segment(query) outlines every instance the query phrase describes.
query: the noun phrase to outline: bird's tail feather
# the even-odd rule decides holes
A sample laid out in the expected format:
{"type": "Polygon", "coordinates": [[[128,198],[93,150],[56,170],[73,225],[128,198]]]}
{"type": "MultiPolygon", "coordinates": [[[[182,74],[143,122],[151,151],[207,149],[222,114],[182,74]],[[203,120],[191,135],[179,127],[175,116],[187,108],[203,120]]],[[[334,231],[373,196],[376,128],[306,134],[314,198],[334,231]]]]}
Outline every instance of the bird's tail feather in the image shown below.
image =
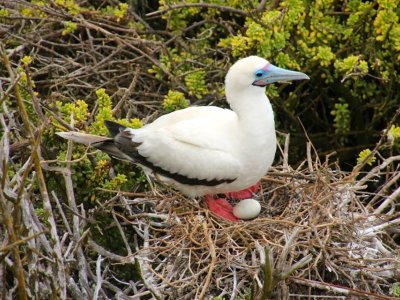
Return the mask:
{"type": "Polygon", "coordinates": [[[122,152],[116,145],[113,138],[106,137],[89,134],[70,131],[68,132],[57,132],[56,134],[65,139],[74,141],[75,142],[87,145],[98,149],[118,159],[127,160],[132,160],[131,158],[127,157],[127,155],[122,152]]]}
{"type": "Polygon", "coordinates": [[[108,137],[105,137],[89,134],[71,131],[67,131],[69,132],[56,132],[56,134],[65,139],[74,141],[75,142],[87,145],[91,145],[108,140],[112,139],[108,137]]]}

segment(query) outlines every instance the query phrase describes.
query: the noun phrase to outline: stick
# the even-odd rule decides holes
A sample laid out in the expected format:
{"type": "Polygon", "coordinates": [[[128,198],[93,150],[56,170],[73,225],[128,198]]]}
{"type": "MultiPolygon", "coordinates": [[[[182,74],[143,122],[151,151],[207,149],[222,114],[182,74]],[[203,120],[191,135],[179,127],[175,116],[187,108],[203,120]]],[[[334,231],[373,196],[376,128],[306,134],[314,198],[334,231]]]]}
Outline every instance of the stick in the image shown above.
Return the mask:
{"type": "Polygon", "coordinates": [[[231,7],[218,5],[219,4],[205,3],[187,3],[183,4],[177,4],[171,5],[164,9],[153,12],[146,14],[146,17],[153,17],[162,15],[172,10],[186,8],[194,7],[205,8],[215,9],[219,10],[233,13],[238,14],[244,16],[248,16],[249,14],[242,10],[236,9],[231,7]]]}
{"type": "Polygon", "coordinates": [[[97,300],[99,295],[100,290],[102,285],[103,278],[101,272],[101,264],[103,260],[101,255],[99,255],[97,260],[96,263],[96,285],[93,297],[93,300],[97,300]]]}
{"type": "Polygon", "coordinates": [[[210,250],[211,260],[204,284],[204,285],[199,296],[199,299],[204,299],[209,285],[210,283],[212,274],[215,267],[216,262],[217,258],[216,255],[215,246],[210,234],[208,230],[207,224],[208,223],[204,222],[202,224],[205,237],[206,237],[210,250]]]}
{"type": "Polygon", "coordinates": [[[294,282],[304,285],[333,292],[338,294],[351,295],[355,295],[368,298],[368,299],[387,300],[395,300],[393,299],[395,298],[382,295],[378,295],[373,293],[354,289],[336,285],[328,283],[323,282],[319,282],[312,280],[302,278],[298,277],[290,276],[289,279],[294,282]]]}

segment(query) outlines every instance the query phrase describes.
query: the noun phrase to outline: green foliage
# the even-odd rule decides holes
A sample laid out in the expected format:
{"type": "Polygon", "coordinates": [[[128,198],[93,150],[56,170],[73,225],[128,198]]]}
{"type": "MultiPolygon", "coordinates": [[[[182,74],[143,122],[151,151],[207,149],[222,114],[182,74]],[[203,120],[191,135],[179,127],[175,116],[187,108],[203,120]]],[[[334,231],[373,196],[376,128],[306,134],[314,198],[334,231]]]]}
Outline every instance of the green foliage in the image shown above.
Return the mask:
{"type": "Polygon", "coordinates": [[[136,118],[134,118],[129,120],[125,119],[121,119],[117,120],[118,123],[124,126],[137,129],[137,128],[141,128],[143,125],[143,124],[140,119],[136,118]]]}
{"type": "Polygon", "coordinates": [[[166,96],[164,98],[163,104],[165,112],[170,112],[188,107],[189,105],[189,101],[185,98],[184,94],[178,91],[176,91],[170,90],[166,96]]]}
{"type": "Polygon", "coordinates": [[[105,12],[110,15],[116,18],[117,22],[118,22],[122,19],[127,15],[128,9],[129,7],[127,3],[120,3],[119,2],[118,7],[107,6],[105,9],[105,12]]]}
{"type": "Polygon", "coordinates": [[[126,183],[128,181],[127,177],[123,174],[118,174],[118,175],[114,177],[110,180],[106,180],[103,185],[103,188],[106,189],[112,190],[116,190],[120,189],[122,185],[126,183]]]}
{"type": "Polygon", "coordinates": [[[112,111],[112,104],[110,96],[107,94],[104,88],[101,88],[96,91],[97,98],[98,110],[95,120],[96,121],[92,123],[90,132],[94,134],[103,135],[107,135],[108,131],[104,124],[105,119],[106,120],[113,120],[112,111]]]}
{"type": "Polygon", "coordinates": [[[341,136],[343,137],[345,134],[349,132],[350,128],[351,114],[349,108],[349,104],[347,103],[336,103],[334,106],[334,110],[331,111],[331,113],[335,118],[334,117],[334,122],[335,132],[341,136]]]}
{"type": "Polygon", "coordinates": [[[81,8],[74,0],[55,0],[54,3],[64,8],[72,15],[76,15],[80,13],[82,9],[81,8]]]}
{"type": "Polygon", "coordinates": [[[17,70],[18,73],[20,77],[19,76],[19,80],[18,84],[19,83],[21,87],[26,88],[27,86],[28,81],[27,79],[27,75],[25,71],[24,71],[22,67],[18,67],[17,70]]]}
{"type": "Polygon", "coordinates": [[[46,15],[46,14],[42,12],[42,11],[38,9],[34,9],[29,7],[24,7],[23,9],[22,7],[20,11],[21,15],[22,15],[26,17],[45,17],[46,15]]]}
{"type": "MultiPolygon", "coordinates": [[[[177,11],[172,11],[167,14],[166,13],[163,17],[164,19],[167,23],[167,29],[171,30],[172,31],[179,31],[186,27],[188,23],[186,19],[190,19],[190,16],[197,14],[200,12],[200,8],[193,8],[189,7],[189,8],[183,10],[177,11]]],[[[159,9],[167,8],[170,4],[171,3],[167,0],[160,0],[159,3],[159,9]]],[[[195,3],[198,1],[194,0],[188,0],[187,3],[195,3]]],[[[204,2],[208,2],[210,1],[206,1],[204,2]]]]}
{"type": "Polygon", "coordinates": [[[329,46],[318,46],[317,50],[317,54],[315,57],[316,60],[319,60],[320,65],[323,66],[329,66],[331,63],[336,57],[332,50],[329,46]]]}
{"type": "Polygon", "coordinates": [[[204,95],[208,94],[208,90],[205,83],[205,72],[203,71],[194,71],[185,76],[185,81],[186,85],[189,89],[189,94],[196,97],[196,98],[201,99],[204,95]]]}
{"type": "Polygon", "coordinates": [[[388,135],[388,141],[390,144],[392,148],[392,150],[396,151],[400,150],[400,126],[394,125],[392,125],[387,135],[388,135]]]}
{"type": "Polygon", "coordinates": [[[397,283],[393,283],[391,288],[391,292],[394,297],[400,297],[400,282],[395,282],[397,283]]]}
{"type": "Polygon", "coordinates": [[[49,212],[43,208],[36,208],[35,211],[36,215],[37,215],[41,222],[47,225],[49,224],[48,221],[49,216],[49,212]]]}
{"type": "MultiPolygon", "coordinates": [[[[26,66],[30,65],[32,62],[32,57],[30,56],[24,56],[21,60],[22,64],[26,66]]],[[[25,75],[26,77],[26,74],[25,75]]]]}
{"type": "Polygon", "coordinates": [[[83,100],[78,100],[73,103],[64,103],[60,101],[56,101],[56,104],[58,108],[62,114],[64,119],[70,124],[71,120],[71,116],[73,117],[74,123],[77,128],[81,127],[84,122],[86,122],[87,119],[89,115],[88,108],[88,104],[83,100]]]}
{"type": "Polygon", "coordinates": [[[64,28],[66,28],[62,31],[62,35],[67,35],[67,34],[75,32],[77,28],[77,23],[70,21],[65,21],[64,24],[64,28]]]}
{"type": "Polygon", "coordinates": [[[243,295],[240,295],[239,300],[253,300],[254,296],[253,294],[252,296],[252,289],[250,288],[245,288],[243,292],[243,295]]]}
{"type": "MultiPolygon", "coordinates": [[[[110,197],[109,193],[101,192],[97,190],[99,187],[107,190],[124,190],[128,191],[137,184],[143,184],[145,180],[140,171],[131,171],[136,168],[131,165],[122,163],[120,167],[115,166],[117,172],[116,175],[110,178],[109,171],[111,167],[110,157],[106,154],[98,151],[91,160],[85,153],[88,147],[77,144],[72,155],[74,162],[71,166],[73,170],[72,178],[79,198],[94,204],[97,201],[101,201],[110,197]],[[85,186],[85,189],[80,189],[81,186],[85,186]]],[[[108,135],[108,131],[104,123],[105,120],[113,120],[125,126],[133,128],[139,128],[143,126],[142,122],[136,118],[128,120],[126,119],[115,119],[112,114],[112,102],[110,96],[106,93],[105,89],[101,88],[96,91],[98,109],[93,122],[87,127],[86,123],[90,117],[88,101],[80,100],[64,103],[61,101],[56,101],[56,105],[61,115],[63,120],[69,124],[73,115],[74,127],[85,129],[93,134],[102,135],[108,135]]],[[[66,150],[61,150],[56,159],[62,164],[66,159],[66,150]]],[[[49,139],[52,139],[54,132],[51,132],[49,139]]],[[[62,127],[59,123],[57,127],[62,127]]],[[[48,179],[52,182],[53,179],[48,179]]]]}
{"type": "MultiPolygon", "coordinates": [[[[109,172],[112,165],[109,155],[99,152],[98,152],[92,157],[85,156],[86,147],[78,144],[74,146],[73,159],[74,163],[71,164],[73,184],[77,198],[87,204],[95,205],[97,201],[101,202],[110,198],[110,194],[104,191],[100,191],[99,187],[108,190],[116,190],[129,191],[139,184],[143,184],[143,178],[140,171],[134,172],[131,170],[137,169],[129,164],[123,163],[119,166],[115,164],[115,175],[111,178],[109,172]]],[[[57,159],[62,166],[66,160],[66,151],[64,150],[59,152],[57,159]]],[[[55,188],[58,186],[57,182],[49,182],[49,185],[55,188]]],[[[49,178],[49,181],[54,180],[56,178],[49,178]]]]}
{"type": "Polygon", "coordinates": [[[10,11],[6,9],[2,9],[4,8],[0,9],[0,17],[8,17],[10,15],[10,11]]]}
{"type": "Polygon", "coordinates": [[[340,73],[349,74],[355,72],[365,74],[369,73],[368,72],[368,63],[364,60],[363,60],[359,58],[361,57],[352,55],[342,60],[337,60],[335,63],[335,67],[340,73]]]}
{"type": "Polygon", "coordinates": [[[392,137],[390,138],[396,141],[400,139],[400,126],[392,125],[389,131],[389,135],[392,137]]]}
{"type": "Polygon", "coordinates": [[[362,163],[368,158],[367,162],[365,162],[369,165],[371,165],[376,161],[376,157],[374,156],[368,157],[370,156],[372,152],[369,148],[362,150],[359,154],[357,160],[357,164],[361,164],[362,163]]]}

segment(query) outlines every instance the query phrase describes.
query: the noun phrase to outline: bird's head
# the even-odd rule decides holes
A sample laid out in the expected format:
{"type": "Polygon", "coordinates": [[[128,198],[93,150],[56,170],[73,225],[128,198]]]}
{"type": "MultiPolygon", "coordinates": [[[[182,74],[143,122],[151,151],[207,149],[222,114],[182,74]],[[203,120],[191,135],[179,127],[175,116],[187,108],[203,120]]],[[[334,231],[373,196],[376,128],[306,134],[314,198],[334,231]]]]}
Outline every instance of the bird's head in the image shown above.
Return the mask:
{"type": "Polygon", "coordinates": [[[266,60],[257,56],[249,56],[238,61],[231,67],[226,76],[226,85],[242,90],[251,87],[260,87],[264,88],[267,84],[280,81],[289,81],[305,79],[310,79],[307,75],[301,72],[288,70],[274,66],[266,60]]]}

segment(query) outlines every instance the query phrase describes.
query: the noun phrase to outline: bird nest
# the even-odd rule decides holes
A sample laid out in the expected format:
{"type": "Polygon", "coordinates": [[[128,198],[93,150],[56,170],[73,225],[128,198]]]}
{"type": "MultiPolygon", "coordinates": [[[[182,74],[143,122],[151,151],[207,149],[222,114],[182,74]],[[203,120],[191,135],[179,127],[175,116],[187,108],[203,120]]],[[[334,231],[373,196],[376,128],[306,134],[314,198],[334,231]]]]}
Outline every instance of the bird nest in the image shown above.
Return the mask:
{"type": "Polygon", "coordinates": [[[335,164],[321,163],[317,157],[313,159],[310,150],[308,159],[295,170],[285,163],[272,169],[262,180],[262,193],[258,197],[262,207],[262,213],[254,220],[235,223],[222,220],[212,215],[201,201],[186,198],[174,192],[154,187],[152,195],[120,194],[113,199],[113,212],[118,211],[118,207],[124,207],[115,219],[122,235],[133,229],[139,237],[133,251],[125,238],[128,256],[115,258],[94,242],[90,241],[91,248],[111,260],[121,263],[135,263],[140,273],[140,282],[126,284],[132,294],[150,294],[159,299],[210,299],[218,295],[224,299],[308,299],[313,296],[323,295],[324,299],[350,296],[372,299],[388,299],[394,282],[399,279],[399,247],[393,239],[393,232],[397,230],[400,219],[394,203],[398,191],[388,195],[380,192],[391,190],[398,170],[390,170],[391,163],[398,161],[400,157],[386,159],[369,173],[355,180],[355,174],[340,171],[335,164]],[[387,179],[375,197],[363,190],[371,179],[378,180],[383,176],[387,179]]]}

